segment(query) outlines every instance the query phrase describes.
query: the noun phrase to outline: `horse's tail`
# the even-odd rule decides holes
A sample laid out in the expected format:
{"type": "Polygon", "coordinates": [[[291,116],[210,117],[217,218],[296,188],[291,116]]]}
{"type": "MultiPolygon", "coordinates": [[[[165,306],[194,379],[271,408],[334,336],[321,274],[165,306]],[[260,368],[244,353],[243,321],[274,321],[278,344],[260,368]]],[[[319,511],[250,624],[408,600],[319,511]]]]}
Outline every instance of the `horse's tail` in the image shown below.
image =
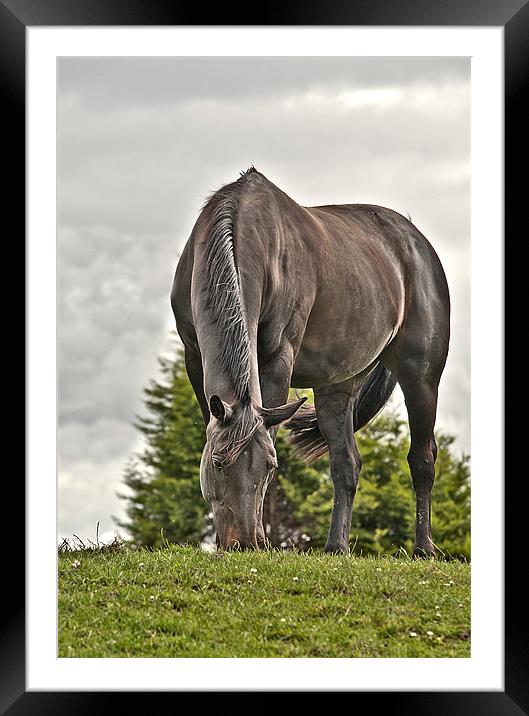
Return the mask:
{"type": "MultiPolygon", "coordinates": [[[[396,379],[389,370],[379,363],[362,384],[357,394],[353,408],[353,423],[355,432],[362,428],[376,416],[387,402],[396,384],[396,379]]],[[[327,444],[319,428],[316,412],[313,406],[303,406],[285,425],[291,432],[290,440],[301,457],[308,461],[316,460],[327,452],[327,444]]]]}
{"type": "Polygon", "coordinates": [[[375,369],[371,372],[362,384],[355,400],[353,422],[355,432],[362,428],[374,418],[382,409],[390,397],[395,387],[397,381],[391,372],[380,363],[379,363],[375,369]]]}

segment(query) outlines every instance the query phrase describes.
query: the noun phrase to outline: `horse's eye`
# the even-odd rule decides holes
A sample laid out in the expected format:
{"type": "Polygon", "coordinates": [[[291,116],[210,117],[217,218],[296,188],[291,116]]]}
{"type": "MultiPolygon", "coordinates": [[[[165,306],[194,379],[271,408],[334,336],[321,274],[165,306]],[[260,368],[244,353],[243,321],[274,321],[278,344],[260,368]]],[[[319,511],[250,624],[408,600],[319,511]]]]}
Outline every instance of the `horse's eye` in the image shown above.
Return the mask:
{"type": "Polygon", "coordinates": [[[224,465],[223,460],[217,456],[212,456],[212,463],[214,468],[218,470],[222,469],[224,465]]]}

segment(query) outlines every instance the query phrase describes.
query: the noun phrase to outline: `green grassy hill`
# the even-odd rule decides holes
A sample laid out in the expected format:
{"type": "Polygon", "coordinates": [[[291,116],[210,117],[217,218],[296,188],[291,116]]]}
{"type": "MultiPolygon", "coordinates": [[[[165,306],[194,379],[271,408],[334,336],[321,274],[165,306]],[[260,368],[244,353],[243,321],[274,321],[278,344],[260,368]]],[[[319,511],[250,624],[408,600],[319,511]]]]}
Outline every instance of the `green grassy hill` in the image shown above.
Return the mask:
{"type": "Polygon", "coordinates": [[[257,552],[206,553],[192,547],[171,547],[154,551],[128,549],[64,552],[59,555],[59,657],[470,657],[470,565],[462,562],[419,561],[406,558],[378,558],[270,551],[257,552]]]}

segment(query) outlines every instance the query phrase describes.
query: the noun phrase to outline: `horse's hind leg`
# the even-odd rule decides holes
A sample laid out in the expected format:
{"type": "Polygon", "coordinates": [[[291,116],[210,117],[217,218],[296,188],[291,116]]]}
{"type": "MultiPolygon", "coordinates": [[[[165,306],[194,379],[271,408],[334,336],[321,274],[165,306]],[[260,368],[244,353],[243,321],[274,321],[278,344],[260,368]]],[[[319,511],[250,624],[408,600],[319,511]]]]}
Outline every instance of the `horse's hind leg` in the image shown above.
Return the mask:
{"type": "Polygon", "coordinates": [[[439,380],[426,375],[412,360],[405,368],[400,370],[397,377],[404,394],[408,415],[411,441],[408,457],[408,462],[416,495],[416,534],[413,554],[417,557],[429,557],[435,554],[431,531],[431,498],[434,481],[437,448],[434,437],[434,428],[436,416],[438,385],[439,380]]]}
{"type": "Polygon", "coordinates": [[[423,261],[413,271],[413,282],[409,290],[409,300],[405,318],[398,334],[381,356],[381,361],[394,375],[402,388],[407,408],[411,441],[408,457],[408,462],[416,495],[416,531],[414,549],[414,556],[433,556],[435,551],[431,533],[431,507],[437,449],[434,437],[434,429],[436,417],[438,388],[447,357],[450,331],[450,304],[446,279],[437,258],[430,254],[423,256],[423,261]]]}
{"type": "Polygon", "coordinates": [[[349,547],[349,535],[352,513],[352,509],[361,467],[361,459],[356,446],[353,425],[353,405],[357,382],[353,379],[340,384],[314,390],[316,412],[320,429],[329,449],[331,476],[334,487],[334,498],[331,524],[325,548],[326,552],[346,552],[349,547]]]}

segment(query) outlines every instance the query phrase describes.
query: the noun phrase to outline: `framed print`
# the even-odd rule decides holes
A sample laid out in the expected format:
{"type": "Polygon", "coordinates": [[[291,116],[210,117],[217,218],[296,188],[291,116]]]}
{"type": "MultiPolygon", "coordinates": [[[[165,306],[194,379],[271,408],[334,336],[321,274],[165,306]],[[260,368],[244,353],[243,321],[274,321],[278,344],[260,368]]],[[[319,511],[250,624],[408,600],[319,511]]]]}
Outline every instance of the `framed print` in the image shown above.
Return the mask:
{"type": "MultiPolygon", "coordinates": [[[[119,3],[38,3],[2,1],[2,77],[9,102],[10,200],[26,230],[27,339],[27,472],[25,495],[14,495],[26,523],[26,571],[9,592],[2,643],[2,708],[10,713],[108,708],[115,692],[232,691],[355,691],[391,701],[407,711],[505,713],[528,713],[526,627],[521,593],[512,587],[522,503],[505,480],[503,369],[504,239],[522,211],[521,186],[509,176],[523,147],[521,89],[527,76],[529,6],[523,2],[434,4],[335,8],[267,8],[262,18],[210,17],[207,25],[197,25],[193,9],[171,10],[156,2],[126,9],[119,3]],[[369,648],[370,636],[360,637],[360,619],[356,621],[358,652],[297,649],[287,629],[292,612],[268,621],[280,647],[271,651],[190,649],[192,628],[181,637],[181,651],[163,651],[165,622],[153,628],[138,616],[142,645],[121,650],[119,634],[98,635],[93,651],[94,621],[58,641],[57,570],[80,597],[86,572],[70,547],[89,544],[92,523],[96,548],[112,540],[111,514],[120,525],[136,508],[141,475],[130,461],[126,480],[108,477],[124,469],[123,456],[143,449],[130,424],[142,407],[134,402],[145,385],[151,410],[162,382],[148,382],[158,353],[171,365],[163,339],[175,325],[166,322],[172,278],[185,241],[170,234],[190,232],[206,192],[238,177],[241,182],[272,181],[306,213],[312,211],[325,237],[347,220],[325,217],[329,205],[358,200],[372,222],[390,223],[378,205],[391,206],[429,233],[449,236],[439,251],[452,296],[453,357],[449,357],[439,400],[440,431],[457,432],[461,454],[472,451],[472,544],[470,624],[445,651],[435,651],[451,631],[397,620],[384,628],[387,655],[369,648]],[[349,75],[368,78],[356,93],[346,85],[349,75]],[[125,483],[129,492],[128,513],[115,495],[125,483]],[[58,538],[66,537],[61,557],[57,558],[58,538]],[[64,485],[58,498],[57,470],[64,485]]],[[[311,533],[302,522],[276,538],[269,523],[265,539],[303,551],[309,541],[334,554],[341,549],[334,460],[328,471],[335,486],[334,511],[321,499],[311,533]]],[[[447,552],[468,559],[471,536],[461,529],[464,512],[456,512],[442,542],[436,535],[434,496],[433,553],[418,490],[416,538],[405,545],[418,557],[447,552]]],[[[243,530],[224,525],[214,499],[203,547],[220,550],[192,574],[207,572],[207,589],[217,589],[224,548],[245,546],[243,530]]],[[[251,382],[234,383],[234,400],[219,399],[202,373],[194,385],[189,349],[185,366],[203,412],[217,428],[228,426],[251,382]]],[[[261,407],[255,430],[285,422],[295,431],[295,415],[306,394],[279,399],[253,398],[247,404],[261,407]]],[[[150,576],[136,585],[147,614],[164,598],[174,617],[185,608],[150,576]]],[[[125,630],[127,617],[111,584],[101,592],[90,586],[83,609],[118,610],[120,629],[125,630]]],[[[218,317],[238,355],[222,359],[240,361],[248,341],[222,315],[237,315],[235,304],[224,305],[218,317]]],[[[244,562],[244,579],[221,572],[241,590],[257,590],[261,564],[244,562]]],[[[377,523],[376,539],[358,534],[366,554],[385,554],[384,527],[377,523]]],[[[180,539],[158,529],[135,542],[156,547],[180,539]]],[[[221,212],[203,220],[208,226],[223,222],[232,194],[223,188],[221,212]]],[[[202,495],[207,498],[216,479],[201,470],[202,495]]],[[[305,599],[299,575],[293,575],[288,593],[305,599]]],[[[186,347],[186,326],[172,300],[179,335],[186,347]]],[[[224,475],[223,452],[212,447],[213,466],[224,475]]],[[[300,514],[308,515],[311,502],[291,494],[300,514]]],[[[459,589],[457,578],[438,576],[443,590],[459,589]]],[[[444,460],[451,456],[449,436],[436,442],[444,460]]],[[[186,580],[185,554],[170,573],[186,580]]],[[[415,383],[406,396],[407,411],[419,399],[415,383]]],[[[248,220],[256,242],[263,214],[248,220]]],[[[420,474],[411,449],[410,467],[416,489],[420,474]]],[[[218,257],[205,256],[210,273],[220,270],[218,257]]],[[[197,610],[198,644],[207,623],[197,610]]],[[[198,576],[185,587],[205,595],[198,576]]],[[[442,319],[435,315],[436,346],[441,341],[442,319]]],[[[422,572],[413,599],[429,586],[422,572]]],[[[140,415],[148,444],[153,423],[140,415]]],[[[369,583],[383,593],[376,566],[369,583]]],[[[76,620],[74,605],[63,601],[60,608],[76,620]]],[[[243,298],[242,322],[251,314],[249,298],[243,298]]],[[[302,391],[313,384],[302,378],[291,386],[302,391]]],[[[323,399],[316,394],[318,421],[324,416],[323,399]]],[[[216,286],[226,280],[227,263],[222,263],[216,286]]],[[[150,569],[149,557],[137,562],[137,570],[150,569]]],[[[366,367],[382,352],[375,346],[366,367]]],[[[469,469],[455,460],[454,473],[469,469]]],[[[397,483],[391,500],[401,499],[397,483]]],[[[351,566],[360,580],[360,562],[351,566]]],[[[243,637],[253,644],[250,626],[243,637]]]]}

